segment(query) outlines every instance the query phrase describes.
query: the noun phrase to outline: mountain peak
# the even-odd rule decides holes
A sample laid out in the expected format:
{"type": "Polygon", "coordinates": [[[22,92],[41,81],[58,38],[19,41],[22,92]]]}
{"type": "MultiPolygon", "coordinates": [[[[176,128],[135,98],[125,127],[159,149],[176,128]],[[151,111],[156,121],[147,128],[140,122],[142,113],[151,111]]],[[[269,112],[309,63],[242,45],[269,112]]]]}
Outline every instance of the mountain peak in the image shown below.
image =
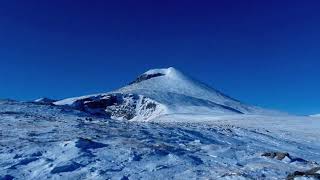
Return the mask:
{"type": "MultiPolygon", "coordinates": [[[[152,69],[147,71],[139,76],[132,82],[128,85],[116,90],[110,92],[67,99],[53,103],[59,105],[71,105],[71,106],[91,113],[107,115],[115,119],[125,119],[129,120],[133,119],[140,120],[149,120],[167,114],[206,114],[217,115],[240,114],[266,114],[270,111],[244,104],[199,81],[195,80],[172,67],[159,69],[152,69]]],[[[273,114],[275,112],[269,112],[273,114]]]]}
{"type": "Polygon", "coordinates": [[[142,74],[151,74],[160,73],[168,76],[169,75],[183,74],[181,72],[173,67],[168,67],[170,68],[153,69],[151,69],[147,71],[144,73],[142,74]]]}
{"type": "Polygon", "coordinates": [[[132,84],[139,83],[143,81],[162,76],[166,76],[167,78],[171,78],[176,79],[183,78],[186,76],[178,70],[172,67],[168,67],[170,68],[155,69],[151,69],[147,71],[139,76],[132,82],[131,81],[130,85],[132,84]]]}
{"type": "Polygon", "coordinates": [[[170,68],[153,69],[151,69],[147,71],[144,73],[142,74],[146,75],[157,74],[162,74],[168,77],[175,78],[187,77],[182,72],[177,69],[173,67],[168,67],[170,68]]]}

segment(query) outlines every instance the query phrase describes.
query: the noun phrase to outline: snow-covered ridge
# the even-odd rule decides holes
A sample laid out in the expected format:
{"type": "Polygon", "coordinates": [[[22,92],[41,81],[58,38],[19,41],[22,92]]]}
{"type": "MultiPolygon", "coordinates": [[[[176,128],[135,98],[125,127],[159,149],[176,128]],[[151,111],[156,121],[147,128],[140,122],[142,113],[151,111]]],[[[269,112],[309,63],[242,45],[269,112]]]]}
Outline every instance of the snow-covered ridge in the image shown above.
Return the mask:
{"type": "Polygon", "coordinates": [[[51,104],[57,101],[58,100],[55,100],[44,97],[45,98],[41,98],[34,100],[35,103],[44,104],[51,104]]]}
{"type": "MultiPolygon", "coordinates": [[[[159,69],[153,69],[146,72],[137,77],[133,82],[126,86],[117,90],[107,93],[71,98],[55,102],[54,105],[65,105],[74,106],[79,102],[84,102],[88,99],[91,101],[103,100],[103,98],[115,95],[123,99],[111,108],[109,104],[105,104],[102,109],[98,109],[99,112],[110,114],[110,110],[115,111],[120,111],[119,107],[122,112],[130,112],[128,116],[122,113],[123,117],[115,117],[115,119],[140,120],[151,120],[162,115],[171,114],[205,114],[214,116],[219,115],[246,114],[261,114],[266,115],[275,114],[279,115],[280,113],[244,104],[228,96],[213,88],[186,75],[174,68],[170,67],[171,68],[159,69]],[[150,102],[154,102],[156,105],[153,110],[142,108],[147,106],[140,100],[142,99],[146,99],[150,102]],[[139,100],[132,99],[126,97],[138,97],[139,100]],[[133,107],[136,111],[132,111],[133,107]],[[125,111],[122,109],[128,109],[125,111]]],[[[95,109],[91,108],[90,111],[95,112],[95,109]]]]}

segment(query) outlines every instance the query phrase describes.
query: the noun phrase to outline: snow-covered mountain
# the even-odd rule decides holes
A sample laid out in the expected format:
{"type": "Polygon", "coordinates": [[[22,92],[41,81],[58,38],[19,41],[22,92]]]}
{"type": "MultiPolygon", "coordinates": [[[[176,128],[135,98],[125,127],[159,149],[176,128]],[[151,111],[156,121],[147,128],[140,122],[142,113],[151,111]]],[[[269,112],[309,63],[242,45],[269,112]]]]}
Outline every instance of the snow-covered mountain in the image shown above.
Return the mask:
{"type": "Polygon", "coordinates": [[[72,98],[59,101],[46,98],[39,99],[34,102],[20,102],[12,100],[0,100],[0,179],[95,179],[99,180],[108,179],[226,179],[320,179],[320,146],[319,142],[320,134],[320,122],[315,118],[303,116],[279,116],[279,113],[244,104],[212,88],[185,75],[173,68],[149,70],[141,75],[127,86],[111,92],[72,98]],[[132,120],[152,122],[135,122],[132,120]],[[122,119],[132,121],[118,121],[122,119]]]}
{"type": "Polygon", "coordinates": [[[241,103],[240,101],[236,100],[201,82],[194,80],[183,73],[171,67],[166,69],[153,69],[146,72],[139,76],[127,86],[111,92],[65,99],[54,103],[56,105],[68,105],[84,111],[96,114],[109,116],[114,119],[136,120],[147,121],[163,115],[174,114],[198,114],[223,115],[242,114],[267,115],[274,114],[279,115],[280,113],[241,103]]]}

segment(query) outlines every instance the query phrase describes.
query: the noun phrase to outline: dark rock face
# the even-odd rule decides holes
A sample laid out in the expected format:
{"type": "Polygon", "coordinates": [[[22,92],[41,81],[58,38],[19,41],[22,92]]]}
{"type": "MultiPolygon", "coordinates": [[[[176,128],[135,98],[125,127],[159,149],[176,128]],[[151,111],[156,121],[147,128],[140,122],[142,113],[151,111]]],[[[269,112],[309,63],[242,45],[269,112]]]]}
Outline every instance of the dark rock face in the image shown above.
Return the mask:
{"type": "Polygon", "coordinates": [[[278,160],[282,160],[287,157],[290,161],[290,163],[295,162],[308,163],[310,162],[301,158],[293,157],[288,153],[286,152],[266,152],[268,153],[264,153],[260,156],[263,156],[274,159],[275,157],[278,160]]]}
{"type": "Polygon", "coordinates": [[[289,154],[290,153],[280,152],[266,152],[268,153],[263,153],[262,156],[268,157],[274,159],[272,158],[276,158],[278,160],[282,160],[286,157],[288,157],[290,160],[291,158],[289,154]]]}
{"type": "Polygon", "coordinates": [[[109,106],[117,104],[118,101],[117,96],[109,95],[111,96],[107,96],[102,99],[92,100],[94,101],[88,101],[84,102],[85,107],[90,108],[97,109],[101,108],[105,108],[109,106]]]}
{"type": "MultiPolygon", "coordinates": [[[[301,158],[296,158],[289,155],[291,154],[284,152],[266,152],[268,153],[263,153],[261,156],[279,160],[282,160],[287,157],[290,161],[289,163],[296,162],[300,162],[314,165],[318,165],[319,164],[309,161],[305,160],[301,158]]],[[[317,179],[320,179],[320,167],[315,167],[311,169],[306,171],[295,171],[294,173],[290,174],[287,176],[287,180],[293,180],[298,177],[305,177],[317,179]]]]}
{"type": "Polygon", "coordinates": [[[73,105],[76,109],[87,112],[94,115],[102,116],[106,116],[110,117],[110,114],[109,114],[104,110],[109,106],[115,105],[120,102],[117,95],[107,95],[105,96],[100,96],[92,97],[81,99],[76,101],[73,105]]]}
{"type": "Polygon", "coordinates": [[[53,105],[53,103],[57,101],[57,100],[46,98],[43,98],[39,99],[35,101],[34,102],[34,103],[39,104],[49,105],[53,105]]]}
{"type": "Polygon", "coordinates": [[[128,84],[130,85],[132,84],[141,82],[155,77],[164,76],[165,74],[160,73],[157,73],[153,74],[143,74],[140,76],[134,81],[128,84]]]}
{"type": "Polygon", "coordinates": [[[320,171],[320,167],[315,167],[311,169],[306,171],[300,172],[302,171],[295,171],[294,173],[290,174],[287,176],[287,180],[294,180],[295,178],[304,176],[305,177],[317,179],[320,179],[320,173],[316,173],[319,171],[320,171]]]}
{"type": "Polygon", "coordinates": [[[129,120],[133,119],[136,115],[136,109],[139,97],[138,95],[128,94],[118,94],[117,103],[114,104],[106,107],[105,112],[109,114],[112,117],[116,118],[129,120]]]}
{"type": "Polygon", "coordinates": [[[147,109],[155,109],[157,105],[154,103],[148,103],[146,106],[147,109]]]}
{"type": "Polygon", "coordinates": [[[78,100],[72,104],[75,109],[89,113],[93,115],[102,116],[109,118],[114,117],[112,118],[130,120],[134,118],[138,114],[142,111],[154,112],[158,106],[157,103],[145,97],[140,96],[135,94],[123,94],[117,93],[113,94],[94,96],[78,100]]]}

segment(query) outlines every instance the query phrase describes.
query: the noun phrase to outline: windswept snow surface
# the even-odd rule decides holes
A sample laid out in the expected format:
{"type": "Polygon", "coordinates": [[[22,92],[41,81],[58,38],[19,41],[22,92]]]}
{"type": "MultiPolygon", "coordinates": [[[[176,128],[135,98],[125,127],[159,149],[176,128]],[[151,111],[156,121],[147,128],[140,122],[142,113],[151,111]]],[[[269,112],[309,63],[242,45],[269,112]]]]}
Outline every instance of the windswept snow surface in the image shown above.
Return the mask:
{"type": "MultiPolygon", "coordinates": [[[[155,102],[157,105],[154,109],[155,113],[151,112],[152,115],[147,117],[139,116],[139,118],[126,119],[129,120],[150,121],[163,115],[192,113],[203,114],[214,116],[219,115],[245,114],[280,115],[285,115],[279,112],[268,110],[253,106],[244,104],[228,96],[223,94],[217,90],[212,88],[205,84],[190,78],[174,68],[171,67],[166,69],[156,69],[150,70],[142,74],[134,81],[127,86],[108,93],[84,96],[80,97],[70,98],[56,102],[54,103],[57,105],[66,105],[73,106],[82,100],[89,100],[103,98],[109,95],[113,96],[115,95],[119,96],[119,94],[123,96],[140,96],[155,102]]],[[[140,104],[134,104],[136,115],[142,112],[140,104]]],[[[117,103],[122,103],[122,101],[118,101],[117,103]]]]}
{"type": "Polygon", "coordinates": [[[139,76],[127,86],[111,92],[72,98],[56,101],[44,98],[32,103],[19,102],[6,100],[0,101],[0,180],[15,179],[118,179],[124,180],[131,179],[270,179],[320,178],[320,168],[320,123],[319,118],[289,116],[289,115],[244,104],[206,85],[187,76],[174,68],[150,70],[139,76]]]}
{"type": "Polygon", "coordinates": [[[320,119],[320,114],[313,114],[315,115],[310,115],[310,117],[319,117],[320,119]]]}
{"type": "Polygon", "coordinates": [[[87,112],[75,110],[68,106],[56,106],[45,104],[15,102],[17,101],[0,101],[0,179],[96,179],[215,179],[265,179],[306,178],[306,176],[295,176],[299,174],[314,174],[313,178],[316,179],[317,173],[320,161],[320,120],[311,118],[285,116],[281,117],[254,115],[239,115],[211,116],[195,114],[179,114],[162,116],[160,120],[155,117],[154,122],[136,122],[113,120],[105,118],[99,118],[87,112]],[[293,173],[297,171],[302,173],[293,173]]]}

